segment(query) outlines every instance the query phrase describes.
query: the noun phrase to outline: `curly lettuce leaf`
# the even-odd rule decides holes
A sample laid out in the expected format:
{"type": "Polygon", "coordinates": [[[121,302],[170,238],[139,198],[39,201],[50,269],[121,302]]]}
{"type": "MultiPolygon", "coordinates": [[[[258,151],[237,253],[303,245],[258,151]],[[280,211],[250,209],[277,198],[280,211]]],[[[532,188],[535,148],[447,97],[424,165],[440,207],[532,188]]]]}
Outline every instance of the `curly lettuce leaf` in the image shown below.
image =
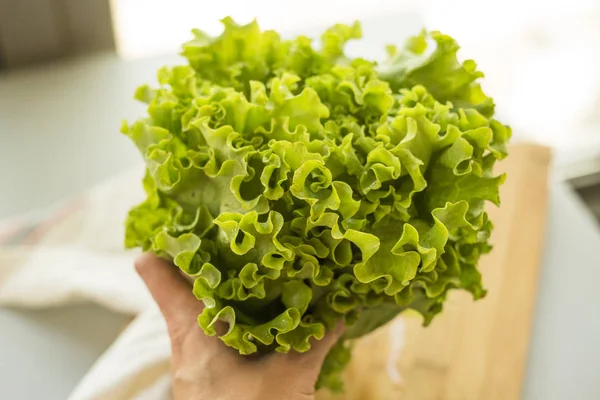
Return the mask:
{"type": "Polygon", "coordinates": [[[486,295],[477,266],[481,256],[491,250],[489,242],[492,226],[485,209],[485,203],[499,204],[499,188],[506,176],[493,174],[494,163],[506,157],[511,130],[493,118],[493,101],[482,92],[474,62],[458,62],[456,42],[445,34],[425,32],[409,41],[403,50],[391,50],[391,58],[382,65],[345,56],[344,43],[361,37],[360,25],[337,25],[324,32],[318,49],[306,36],[286,41],[273,31],[261,31],[256,21],[242,26],[226,17],[224,33],[214,37],[195,29],[194,38],[182,47],[188,65],[160,68],[155,89],[145,84],[134,95],[148,106],[146,117],[120,128],[138,149],[147,166],[143,183],[148,198],[130,211],[125,224],[127,247],[140,247],[169,260],[194,281],[193,293],[206,306],[197,321],[207,335],[217,335],[216,324],[224,323],[227,328],[219,339],[243,355],[271,352],[310,351],[311,340],[319,340],[342,321],[347,330],[325,360],[316,386],[341,390],[340,374],[350,358],[350,341],[379,328],[407,308],[418,311],[427,325],[442,309],[449,290],[468,290],[476,300],[486,295]]]}
{"type": "Polygon", "coordinates": [[[471,108],[476,110],[486,117],[491,117],[494,113],[494,101],[483,92],[477,80],[483,77],[483,73],[476,69],[476,64],[472,59],[461,63],[457,58],[459,47],[456,41],[449,36],[436,31],[430,32],[423,32],[419,35],[409,39],[404,49],[400,50],[393,46],[388,47],[389,59],[380,67],[380,77],[389,82],[393,89],[406,88],[411,88],[416,85],[424,85],[439,102],[451,102],[456,108],[471,108]],[[431,42],[435,42],[435,48],[431,50],[431,42]]]}

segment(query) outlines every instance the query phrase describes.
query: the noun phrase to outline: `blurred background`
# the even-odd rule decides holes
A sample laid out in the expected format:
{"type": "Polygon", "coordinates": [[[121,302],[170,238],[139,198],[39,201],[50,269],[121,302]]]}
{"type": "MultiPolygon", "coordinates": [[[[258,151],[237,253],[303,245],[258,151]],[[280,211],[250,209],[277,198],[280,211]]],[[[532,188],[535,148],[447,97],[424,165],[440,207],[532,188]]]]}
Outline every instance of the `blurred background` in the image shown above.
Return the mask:
{"type": "MultiPolygon", "coordinates": [[[[600,273],[591,257],[600,243],[600,74],[600,2],[596,0],[453,0],[304,0],[300,2],[277,0],[221,0],[215,3],[196,0],[0,0],[0,220],[26,215],[31,218],[47,215],[53,207],[106,179],[140,165],[141,160],[131,142],[118,133],[122,118],[132,120],[144,113],[144,106],[132,100],[135,88],[143,83],[154,83],[156,70],[163,65],[181,63],[178,53],[180,44],[191,38],[190,29],[197,27],[217,35],[221,29],[219,19],[229,15],[241,23],[257,18],[262,28],[279,30],[285,37],[301,34],[316,37],[331,23],[362,21],[364,41],[350,45],[349,54],[382,59],[386,43],[400,44],[424,27],[450,34],[461,44],[460,57],[474,59],[486,75],[482,87],[497,103],[497,118],[513,127],[515,142],[524,141],[550,146],[553,153],[551,179],[561,192],[551,199],[546,247],[556,252],[544,254],[544,263],[556,263],[543,277],[533,347],[523,399],[600,399],[600,384],[593,377],[600,352],[595,334],[600,332],[597,318],[577,307],[595,292],[580,290],[581,281],[600,279],[600,273]],[[575,347],[580,339],[573,331],[589,336],[592,347],[580,343],[577,350],[569,350],[554,339],[575,347]],[[577,264],[585,264],[596,276],[567,272],[577,264]],[[573,236],[573,244],[559,236],[568,230],[573,236]],[[549,329],[561,334],[547,339],[549,329]],[[569,318],[568,327],[556,319],[569,318]],[[560,224],[571,220],[576,226],[560,224]],[[544,355],[554,348],[552,357],[544,355]]],[[[77,308],[47,313],[0,311],[0,398],[28,399],[43,398],[47,400],[64,398],[120,331],[126,319],[97,308],[77,308]],[[29,340],[27,345],[49,356],[43,364],[32,355],[28,363],[49,366],[61,359],[63,368],[39,388],[42,394],[22,397],[18,389],[25,381],[3,379],[22,347],[8,346],[21,338],[29,340]],[[86,338],[73,349],[73,337],[86,338]]]]}
{"type": "Polygon", "coordinates": [[[46,206],[132,164],[137,159],[132,146],[117,133],[121,118],[134,118],[143,112],[142,106],[131,101],[133,90],[142,82],[153,82],[157,66],[180,62],[176,55],[181,43],[189,39],[192,26],[217,34],[221,30],[219,20],[229,14],[242,23],[257,17],[262,27],[277,30],[289,36],[299,33],[316,36],[331,23],[362,20],[366,40],[350,47],[350,53],[369,57],[382,58],[385,43],[402,43],[406,37],[424,27],[443,31],[456,38],[461,46],[461,57],[475,59],[486,76],[482,87],[496,99],[499,119],[511,125],[517,138],[549,145],[553,148],[556,173],[574,185],[596,215],[600,215],[600,131],[600,3],[594,0],[525,0],[487,1],[484,6],[475,0],[438,1],[372,0],[304,0],[301,4],[271,0],[227,0],[210,3],[192,0],[0,0],[0,179],[24,197],[1,196],[0,217],[46,206]],[[61,177],[58,182],[46,176],[61,177]],[[108,164],[105,154],[112,154],[108,164]]]}

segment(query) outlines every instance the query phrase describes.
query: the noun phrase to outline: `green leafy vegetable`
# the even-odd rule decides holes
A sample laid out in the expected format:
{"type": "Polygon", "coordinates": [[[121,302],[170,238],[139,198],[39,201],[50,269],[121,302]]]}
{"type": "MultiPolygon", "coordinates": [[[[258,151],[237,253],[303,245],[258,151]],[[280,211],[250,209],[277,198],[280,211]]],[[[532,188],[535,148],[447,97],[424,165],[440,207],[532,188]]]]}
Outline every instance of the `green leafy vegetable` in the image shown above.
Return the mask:
{"type": "Polygon", "coordinates": [[[346,340],[367,334],[408,308],[421,312],[427,325],[441,309],[449,289],[465,289],[477,299],[485,295],[477,265],[480,256],[491,250],[488,240],[492,226],[483,207],[486,201],[499,204],[498,189],[505,177],[492,174],[495,161],[504,158],[511,130],[492,118],[494,102],[481,91],[474,61],[457,62],[457,44],[445,34],[424,32],[409,40],[404,50],[390,48],[390,59],[382,64],[344,56],[344,43],[361,36],[360,26],[335,25],[322,35],[320,50],[306,36],[284,41],[274,31],[261,31],[255,22],[241,26],[226,18],[224,32],[216,38],[196,30],[194,39],[182,46],[189,65],[160,69],[157,89],[142,85],[135,97],[148,104],[148,116],[121,129],[137,145],[148,167],[144,184],[148,199],[130,211],[126,224],[126,246],[146,249],[170,260],[195,280],[193,292],[207,306],[197,320],[207,334],[215,335],[215,321],[225,321],[230,328],[220,339],[241,353],[309,351],[311,338],[320,339],[341,320],[347,324],[347,332],[326,360],[317,386],[341,389],[340,372],[350,358],[346,340]]]}

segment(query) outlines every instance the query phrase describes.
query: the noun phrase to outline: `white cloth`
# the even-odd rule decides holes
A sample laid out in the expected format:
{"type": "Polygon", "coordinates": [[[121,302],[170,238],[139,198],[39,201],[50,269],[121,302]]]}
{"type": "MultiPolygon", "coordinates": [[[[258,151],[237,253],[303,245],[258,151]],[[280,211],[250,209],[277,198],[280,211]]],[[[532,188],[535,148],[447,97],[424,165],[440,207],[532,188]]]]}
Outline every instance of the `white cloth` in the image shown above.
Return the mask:
{"type": "Polygon", "coordinates": [[[123,251],[123,221],[129,208],[143,199],[144,195],[140,185],[142,172],[137,169],[99,186],[41,219],[23,219],[0,224],[0,306],[7,305],[30,308],[43,308],[81,302],[93,302],[117,312],[131,315],[134,320],[89,371],[72,393],[68,400],[161,400],[170,398],[170,345],[164,321],[141,280],[134,271],[133,261],[137,253],[123,251]]]}
{"type": "Polygon", "coordinates": [[[168,337],[161,314],[157,309],[151,309],[140,314],[111,346],[88,373],[70,396],[69,400],[107,399],[122,400],[165,400],[171,398],[170,389],[170,347],[168,337]]]}

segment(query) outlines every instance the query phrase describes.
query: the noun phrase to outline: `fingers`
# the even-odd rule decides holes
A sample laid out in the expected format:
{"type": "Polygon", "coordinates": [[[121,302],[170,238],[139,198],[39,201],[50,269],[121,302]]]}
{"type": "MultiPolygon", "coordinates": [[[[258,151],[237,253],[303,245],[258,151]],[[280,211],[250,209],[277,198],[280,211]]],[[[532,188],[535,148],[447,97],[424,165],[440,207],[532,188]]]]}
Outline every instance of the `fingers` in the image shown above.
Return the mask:
{"type": "Polygon", "coordinates": [[[197,316],[203,311],[203,303],[197,300],[193,294],[190,285],[180,274],[178,268],[150,253],[146,253],[136,260],[135,266],[138,273],[144,281],[166,320],[169,331],[173,332],[189,326],[197,324],[197,316]]]}

